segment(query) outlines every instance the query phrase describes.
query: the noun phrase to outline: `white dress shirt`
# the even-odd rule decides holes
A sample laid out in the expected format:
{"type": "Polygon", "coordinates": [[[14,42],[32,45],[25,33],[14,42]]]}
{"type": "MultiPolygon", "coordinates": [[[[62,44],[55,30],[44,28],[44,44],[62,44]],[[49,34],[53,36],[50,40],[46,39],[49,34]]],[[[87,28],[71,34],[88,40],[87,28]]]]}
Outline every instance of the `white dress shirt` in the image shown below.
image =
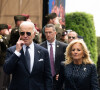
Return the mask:
{"type": "MultiPolygon", "coordinates": [[[[30,69],[31,72],[33,67],[34,61],[34,43],[32,42],[29,46],[29,50],[28,48],[30,56],[30,60],[31,62],[30,61],[31,69],[30,67],[31,71],[30,69]]],[[[15,54],[19,57],[20,57],[21,53],[16,51],[15,50],[15,54]]],[[[25,55],[26,48],[26,45],[23,45],[23,50],[25,55]]]]}

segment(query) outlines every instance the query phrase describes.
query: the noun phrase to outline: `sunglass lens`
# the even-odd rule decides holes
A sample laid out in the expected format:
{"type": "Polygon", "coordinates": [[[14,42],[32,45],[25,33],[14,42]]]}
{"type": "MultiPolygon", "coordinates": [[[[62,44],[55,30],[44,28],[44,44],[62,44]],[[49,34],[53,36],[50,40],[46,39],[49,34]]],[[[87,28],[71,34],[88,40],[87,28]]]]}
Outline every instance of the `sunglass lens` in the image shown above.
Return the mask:
{"type": "Polygon", "coordinates": [[[31,36],[31,32],[26,32],[28,36],[31,36]]]}
{"type": "Polygon", "coordinates": [[[71,39],[75,39],[75,37],[68,37],[69,39],[73,38],[71,39]]]}
{"type": "Polygon", "coordinates": [[[67,37],[70,39],[71,39],[71,37],[67,37]]]}
{"type": "Polygon", "coordinates": [[[20,35],[24,35],[26,33],[24,32],[20,32],[20,35]]]}
{"type": "Polygon", "coordinates": [[[75,39],[75,37],[71,37],[74,39],[75,39]]]}

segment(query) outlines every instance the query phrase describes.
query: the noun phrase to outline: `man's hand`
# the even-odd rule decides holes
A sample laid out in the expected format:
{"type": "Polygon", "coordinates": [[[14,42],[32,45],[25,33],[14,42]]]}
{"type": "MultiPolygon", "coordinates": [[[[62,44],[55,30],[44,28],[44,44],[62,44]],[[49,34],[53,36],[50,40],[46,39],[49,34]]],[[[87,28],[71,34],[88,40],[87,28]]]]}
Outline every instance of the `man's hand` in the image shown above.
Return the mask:
{"type": "Polygon", "coordinates": [[[20,39],[20,36],[16,44],[16,51],[20,52],[20,49],[21,51],[23,44],[24,46],[24,41],[20,39]]]}
{"type": "Polygon", "coordinates": [[[56,76],[56,80],[58,81],[59,75],[58,73],[56,76]]]}

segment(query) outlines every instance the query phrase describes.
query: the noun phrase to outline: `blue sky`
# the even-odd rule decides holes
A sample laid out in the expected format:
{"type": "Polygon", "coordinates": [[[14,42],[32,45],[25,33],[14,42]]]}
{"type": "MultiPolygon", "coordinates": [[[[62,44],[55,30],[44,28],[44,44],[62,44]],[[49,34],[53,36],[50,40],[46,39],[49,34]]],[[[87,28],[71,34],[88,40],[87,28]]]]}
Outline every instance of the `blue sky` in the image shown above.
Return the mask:
{"type": "Polygon", "coordinates": [[[96,36],[100,36],[100,0],[66,0],[66,4],[65,7],[66,5],[65,10],[66,13],[74,12],[78,11],[79,13],[80,11],[83,12],[89,13],[93,15],[94,19],[95,28],[96,32],[96,36]]]}

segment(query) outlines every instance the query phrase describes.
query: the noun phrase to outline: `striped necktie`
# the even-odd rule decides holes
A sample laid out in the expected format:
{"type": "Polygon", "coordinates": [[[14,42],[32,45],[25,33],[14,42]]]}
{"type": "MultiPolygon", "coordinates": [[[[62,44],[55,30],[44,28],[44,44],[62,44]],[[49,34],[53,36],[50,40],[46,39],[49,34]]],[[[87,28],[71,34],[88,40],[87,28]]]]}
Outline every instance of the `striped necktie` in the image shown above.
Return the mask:
{"type": "Polygon", "coordinates": [[[51,68],[52,76],[56,75],[55,74],[55,71],[54,62],[53,49],[52,44],[50,44],[50,58],[51,68]]]}

